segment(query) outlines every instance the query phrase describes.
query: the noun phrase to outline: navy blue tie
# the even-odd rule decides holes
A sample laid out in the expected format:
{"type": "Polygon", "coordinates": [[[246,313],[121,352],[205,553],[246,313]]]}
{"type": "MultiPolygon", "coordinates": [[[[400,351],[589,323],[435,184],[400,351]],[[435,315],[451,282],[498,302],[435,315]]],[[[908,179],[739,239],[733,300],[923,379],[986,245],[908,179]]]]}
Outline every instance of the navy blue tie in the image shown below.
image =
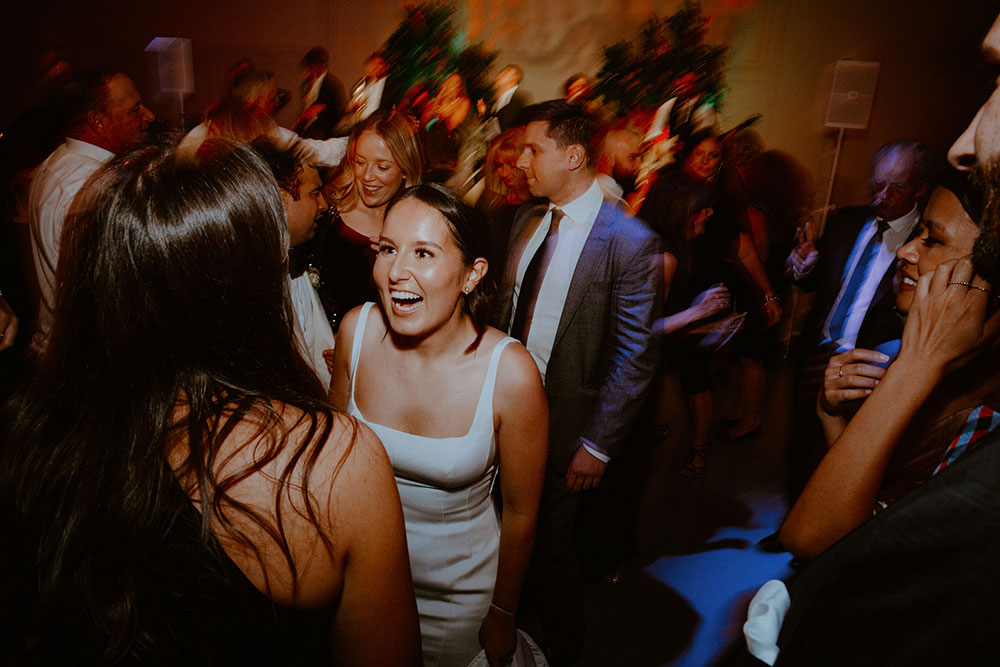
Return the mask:
{"type": "Polygon", "coordinates": [[[876,218],[877,230],[865,246],[857,262],[831,320],[828,331],[829,339],[834,342],[838,341],[844,336],[847,323],[852,307],[864,282],[871,264],[882,244],[882,237],[884,232],[888,227],[884,220],[876,218]]]}

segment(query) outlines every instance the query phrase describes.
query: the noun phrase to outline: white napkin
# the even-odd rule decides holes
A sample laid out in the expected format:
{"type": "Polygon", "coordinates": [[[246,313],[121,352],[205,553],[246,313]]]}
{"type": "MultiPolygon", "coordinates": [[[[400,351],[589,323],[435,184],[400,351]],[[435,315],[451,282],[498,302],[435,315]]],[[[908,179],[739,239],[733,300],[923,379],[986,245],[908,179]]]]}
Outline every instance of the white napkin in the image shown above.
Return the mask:
{"type": "Polygon", "coordinates": [[[791,601],[785,584],[779,580],[768,580],[758,591],[750,602],[746,621],[743,630],[749,652],[762,661],[773,666],[779,652],[777,641],[784,617],[790,606],[791,601]]]}

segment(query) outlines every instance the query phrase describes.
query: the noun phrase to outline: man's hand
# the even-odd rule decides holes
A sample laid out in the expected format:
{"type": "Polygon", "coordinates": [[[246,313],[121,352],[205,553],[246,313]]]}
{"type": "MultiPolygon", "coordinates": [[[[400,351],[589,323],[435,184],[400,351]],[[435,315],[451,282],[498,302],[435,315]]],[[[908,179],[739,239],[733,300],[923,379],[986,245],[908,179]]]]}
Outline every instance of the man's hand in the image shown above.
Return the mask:
{"type": "Polygon", "coordinates": [[[581,442],[566,472],[566,488],[575,491],[583,491],[595,488],[599,485],[607,464],[593,456],[581,442]]]}
{"type": "Polygon", "coordinates": [[[18,325],[18,320],[8,303],[0,296],[0,350],[4,350],[10,348],[13,344],[16,336],[18,325]]]}
{"type": "Polygon", "coordinates": [[[815,236],[811,223],[806,222],[803,228],[797,228],[795,237],[796,243],[786,262],[791,268],[795,277],[798,278],[811,270],[819,259],[819,253],[814,244],[815,236]]]}

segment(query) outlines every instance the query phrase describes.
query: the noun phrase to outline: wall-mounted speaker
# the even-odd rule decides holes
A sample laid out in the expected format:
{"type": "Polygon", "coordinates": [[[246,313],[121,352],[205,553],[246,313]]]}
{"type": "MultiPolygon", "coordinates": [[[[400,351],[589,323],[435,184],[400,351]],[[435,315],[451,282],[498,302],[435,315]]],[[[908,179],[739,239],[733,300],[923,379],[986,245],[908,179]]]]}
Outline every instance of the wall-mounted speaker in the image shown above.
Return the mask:
{"type": "Polygon", "coordinates": [[[880,64],[871,61],[841,60],[836,63],[833,84],[825,121],[825,127],[856,129],[867,128],[875,92],[880,64]]]}
{"type": "Polygon", "coordinates": [[[154,69],[160,93],[182,94],[194,92],[194,84],[193,65],[190,39],[157,37],[150,42],[145,49],[146,52],[156,54],[154,69]]]}

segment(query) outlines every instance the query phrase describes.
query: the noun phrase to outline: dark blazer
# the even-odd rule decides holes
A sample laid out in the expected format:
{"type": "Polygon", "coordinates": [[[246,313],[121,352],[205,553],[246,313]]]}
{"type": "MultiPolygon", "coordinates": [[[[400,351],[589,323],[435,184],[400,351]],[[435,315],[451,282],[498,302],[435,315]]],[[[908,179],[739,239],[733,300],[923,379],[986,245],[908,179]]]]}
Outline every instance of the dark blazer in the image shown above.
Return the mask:
{"type": "MultiPolygon", "coordinates": [[[[564,474],[577,448],[577,440],[582,436],[609,453],[613,459],[621,456],[658,362],[660,345],[651,328],[660,313],[662,298],[662,263],[659,237],[642,222],[628,215],[613,203],[604,201],[575,268],[546,371],[545,387],[550,410],[550,463],[560,475],[564,474]]],[[[524,204],[513,221],[511,249],[499,293],[498,328],[507,331],[512,314],[513,285],[524,248],[546,212],[548,205],[524,204]]]]}
{"type": "Polygon", "coordinates": [[[500,126],[501,131],[505,131],[515,126],[516,120],[518,115],[523,108],[531,103],[531,96],[519,86],[515,91],[511,99],[504,107],[497,111],[495,115],[500,126]]]}
{"type": "MultiPolygon", "coordinates": [[[[321,85],[315,104],[321,104],[325,107],[308,126],[304,127],[300,133],[307,138],[327,139],[334,135],[335,128],[344,116],[348,101],[345,85],[328,71],[321,85]]],[[[300,89],[303,97],[307,94],[311,86],[304,81],[300,89]]]]}
{"type": "Polygon", "coordinates": [[[779,636],[780,653],[775,667],[787,665],[966,665],[995,664],[1000,653],[996,634],[1000,620],[1000,433],[986,437],[975,449],[833,545],[788,583],[791,605],[779,636]]]}
{"type": "MultiPolygon", "coordinates": [[[[806,345],[805,354],[815,349],[823,339],[822,329],[842,286],[843,272],[858,236],[864,226],[875,214],[870,207],[849,207],[839,210],[828,222],[823,235],[816,244],[821,256],[812,272],[800,281],[800,286],[807,290],[817,290],[816,299],[802,334],[802,340],[806,345]]],[[[895,312],[895,296],[892,285],[896,267],[894,262],[889,265],[877,288],[858,333],[856,347],[871,349],[882,343],[899,338],[902,334],[902,322],[895,312]]]]}

